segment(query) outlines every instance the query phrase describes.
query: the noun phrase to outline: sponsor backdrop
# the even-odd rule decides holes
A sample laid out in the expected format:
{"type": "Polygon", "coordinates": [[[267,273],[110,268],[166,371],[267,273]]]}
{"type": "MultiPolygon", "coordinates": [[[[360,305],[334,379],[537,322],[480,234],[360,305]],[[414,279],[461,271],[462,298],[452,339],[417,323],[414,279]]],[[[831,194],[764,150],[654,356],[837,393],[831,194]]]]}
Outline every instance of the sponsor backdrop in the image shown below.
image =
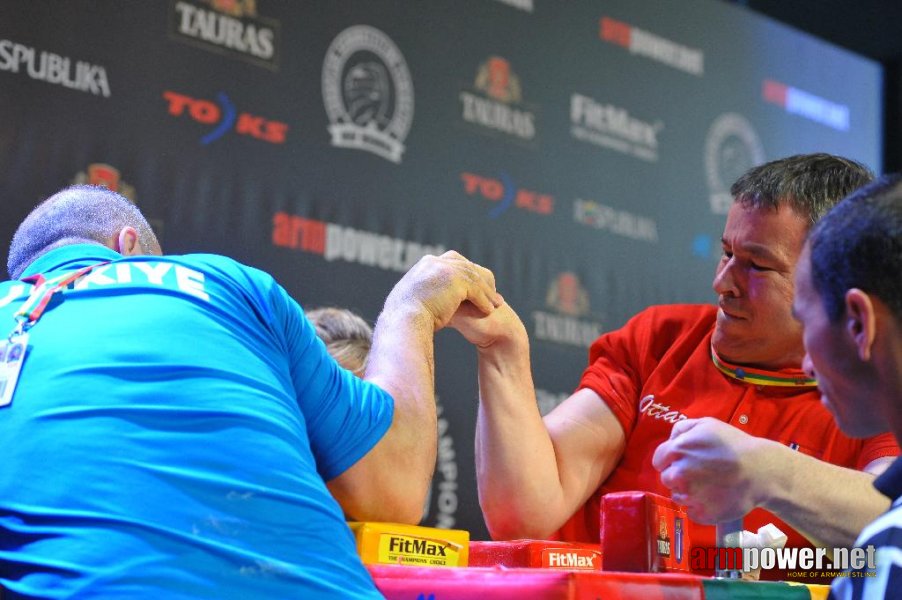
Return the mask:
{"type": "MultiPolygon", "coordinates": [[[[713,301],[710,285],[732,181],[751,165],[792,153],[824,151],[848,155],[880,170],[882,72],[877,65],[729,4],[711,0],[609,0],[561,2],[546,0],[364,0],[289,2],[270,0],[178,0],[151,2],[0,0],[0,184],[2,241],[37,201],[71,182],[101,183],[117,189],[138,204],[155,226],[168,253],[218,252],[273,273],[303,306],[346,305],[373,321],[389,288],[421,255],[455,249],[494,270],[500,290],[520,314],[530,333],[539,408],[544,414],[570,393],[581,375],[589,342],[650,303],[713,301]]],[[[436,474],[424,524],[470,529],[475,539],[486,538],[475,489],[473,441],[477,396],[475,353],[454,331],[436,336],[440,447],[436,474]]]]}

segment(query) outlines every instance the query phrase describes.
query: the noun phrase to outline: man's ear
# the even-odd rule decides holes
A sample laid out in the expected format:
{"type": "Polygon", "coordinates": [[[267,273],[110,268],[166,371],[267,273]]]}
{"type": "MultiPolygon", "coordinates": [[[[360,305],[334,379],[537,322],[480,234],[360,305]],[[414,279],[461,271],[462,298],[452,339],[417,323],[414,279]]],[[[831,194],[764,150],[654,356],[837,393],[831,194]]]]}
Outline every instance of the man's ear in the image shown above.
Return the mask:
{"type": "Polygon", "coordinates": [[[139,235],[135,228],[129,226],[125,226],[119,231],[117,236],[113,239],[113,247],[112,249],[124,256],[132,256],[142,254],[142,250],[139,241],[139,235]]]}
{"type": "Polygon", "coordinates": [[[859,359],[863,361],[870,360],[872,347],[876,336],[876,317],[874,304],[868,294],[858,288],[852,288],[845,293],[845,305],[846,331],[857,350],[859,359]]]}

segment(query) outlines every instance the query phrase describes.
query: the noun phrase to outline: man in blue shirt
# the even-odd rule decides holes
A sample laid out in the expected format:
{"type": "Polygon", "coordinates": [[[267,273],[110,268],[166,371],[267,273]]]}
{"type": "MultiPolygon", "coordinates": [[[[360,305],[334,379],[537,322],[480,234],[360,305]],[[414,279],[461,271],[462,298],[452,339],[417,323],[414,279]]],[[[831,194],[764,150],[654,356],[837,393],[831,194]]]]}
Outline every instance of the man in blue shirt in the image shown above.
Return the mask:
{"type": "Polygon", "coordinates": [[[0,586],[13,595],[49,597],[274,598],[380,597],[358,558],[342,510],[357,520],[418,522],[437,454],[433,380],[433,333],[449,323],[462,305],[488,314],[502,303],[490,272],[453,252],[420,260],[391,290],[375,328],[373,347],[363,381],[331,360],[300,308],[268,274],[216,255],[163,256],[152,231],[134,204],[103,188],[75,185],[49,198],[27,217],[13,237],[8,267],[13,280],[0,284],[0,335],[10,334],[7,345],[28,344],[24,361],[4,362],[0,376],[0,438],[4,454],[0,474],[0,586]]]}

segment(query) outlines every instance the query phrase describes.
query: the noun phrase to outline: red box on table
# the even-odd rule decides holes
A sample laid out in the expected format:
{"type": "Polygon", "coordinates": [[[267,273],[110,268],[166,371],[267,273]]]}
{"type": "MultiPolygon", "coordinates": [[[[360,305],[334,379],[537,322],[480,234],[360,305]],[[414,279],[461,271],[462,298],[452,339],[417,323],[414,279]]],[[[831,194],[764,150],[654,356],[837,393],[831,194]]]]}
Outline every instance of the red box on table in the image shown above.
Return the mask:
{"type": "Polygon", "coordinates": [[[601,551],[598,545],[582,543],[575,543],[541,540],[522,539],[507,541],[471,541],[469,548],[469,565],[489,567],[494,566],[533,568],[544,568],[564,570],[599,570],[601,566],[601,551]]]}
{"type": "Polygon", "coordinates": [[[602,569],[607,571],[652,572],[689,572],[690,525],[685,508],[668,498],[647,492],[618,492],[604,495],[601,500],[600,519],[600,533],[602,560],[602,569]]]}

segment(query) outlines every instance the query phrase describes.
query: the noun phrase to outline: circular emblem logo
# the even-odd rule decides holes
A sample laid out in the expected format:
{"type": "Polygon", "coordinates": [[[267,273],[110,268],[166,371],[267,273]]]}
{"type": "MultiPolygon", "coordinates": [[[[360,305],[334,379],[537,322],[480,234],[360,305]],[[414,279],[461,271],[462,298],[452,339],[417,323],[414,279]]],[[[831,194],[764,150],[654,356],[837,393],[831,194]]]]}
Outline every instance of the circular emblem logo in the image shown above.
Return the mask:
{"type": "Polygon", "coordinates": [[[729,190],[732,184],[749,169],[764,162],[765,154],[760,139],[746,118],[736,113],[725,113],[715,119],[708,131],[705,152],[705,163],[707,184],[709,189],[711,211],[716,214],[727,214],[733,200],[729,190]]]}
{"type": "Polygon", "coordinates": [[[343,30],[332,42],[325,57],[322,75],[322,85],[325,108],[330,124],[331,143],[335,146],[365,150],[397,163],[401,163],[401,156],[405,149],[403,144],[412,123],[414,107],[413,86],[405,59],[391,39],[379,30],[369,26],[359,25],[343,30]]]}

